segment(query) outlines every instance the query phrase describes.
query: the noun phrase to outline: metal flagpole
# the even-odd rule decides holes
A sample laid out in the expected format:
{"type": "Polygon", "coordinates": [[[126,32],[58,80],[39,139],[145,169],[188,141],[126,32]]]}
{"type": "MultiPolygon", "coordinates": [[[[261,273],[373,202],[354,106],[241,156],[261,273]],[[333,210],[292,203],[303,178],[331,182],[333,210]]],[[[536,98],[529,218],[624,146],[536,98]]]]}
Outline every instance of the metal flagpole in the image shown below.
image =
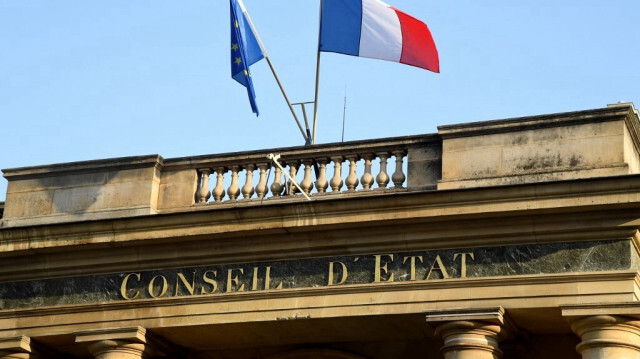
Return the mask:
{"type": "Polygon", "coordinates": [[[318,42],[317,64],[316,71],[315,93],[314,104],[313,132],[311,144],[315,144],[316,133],[317,125],[318,98],[319,83],[320,61],[321,55],[320,48],[321,28],[322,18],[323,0],[320,0],[320,12],[318,42]]]}
{"type": "Polygon", "coordinates": [[[275,70],[269,57],[259,36],[245,7],[242,0],[237,0],[247,20],[250,27],[254,34],[259,45],[279,87],[290,110],[294,118],[305,141],[311,141],[306,135],[287,95],[283,87],[275,70]]]}

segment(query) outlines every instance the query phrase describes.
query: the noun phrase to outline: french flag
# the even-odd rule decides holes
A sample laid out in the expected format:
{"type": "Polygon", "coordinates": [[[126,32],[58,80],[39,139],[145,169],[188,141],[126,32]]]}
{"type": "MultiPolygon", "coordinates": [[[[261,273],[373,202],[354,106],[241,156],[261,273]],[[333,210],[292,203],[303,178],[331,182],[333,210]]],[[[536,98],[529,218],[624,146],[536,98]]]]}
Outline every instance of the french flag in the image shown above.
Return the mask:
{"type": "Polygon", "coordinates": [[[437,49],[427,25],[419,20],[378,0],[322,0],[319,51],[340,53],[349,55],[393,61],[426,69],[438,73],[439,69],[439,59],[437,49]]]}

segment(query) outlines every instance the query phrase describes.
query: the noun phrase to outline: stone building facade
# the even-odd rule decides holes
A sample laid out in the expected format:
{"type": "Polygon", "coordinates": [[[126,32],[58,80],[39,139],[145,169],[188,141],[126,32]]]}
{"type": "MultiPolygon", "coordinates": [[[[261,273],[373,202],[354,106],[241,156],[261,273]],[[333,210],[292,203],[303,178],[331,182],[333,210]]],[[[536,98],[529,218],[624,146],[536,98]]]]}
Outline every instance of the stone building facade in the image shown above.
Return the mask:
{"type": "Polygon", "coordinates": [[[640,256],[640,121],[633,104],[622,103],[599,109],[439,127],[436,134],[169,159],[154,155],[28,167],[2,170],[9,183],[0,224],[0,358],[78,358],[119,359],[152,358],[227,359],[363,358],[504,359],[640,358],[640,256]],[[287,183],[279,164],[298,181],[298,188],[287,183]]]}

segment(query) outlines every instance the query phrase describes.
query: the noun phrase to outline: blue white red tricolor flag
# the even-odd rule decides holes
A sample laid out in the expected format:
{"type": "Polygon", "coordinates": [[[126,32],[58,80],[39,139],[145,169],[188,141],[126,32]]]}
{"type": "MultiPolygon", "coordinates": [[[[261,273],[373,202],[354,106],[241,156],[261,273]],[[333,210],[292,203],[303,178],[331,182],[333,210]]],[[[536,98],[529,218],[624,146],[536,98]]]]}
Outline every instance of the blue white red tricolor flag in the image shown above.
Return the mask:
{"type": "Polygon", "coordinates": [[[322,0],[322,6],[319,51],[340,53],[349,55],[393,61],[426,69],[435,72],[439,72],[439,63],[438,52],[430,32],[426,24],[415,18],[378,0],[322,0]]]}
{"type": "Polygon", "coordinates": [[[259,113],[255,99],[255,94],[251,77],[249,66],[264,58],[264,54],[250,25],[247,20],[242,8],[239,4],[237,0],[230,0],[231,30],[231,70],[232,78],[241,84],[246,87],[252,110],[257,116],[259,113]]]}

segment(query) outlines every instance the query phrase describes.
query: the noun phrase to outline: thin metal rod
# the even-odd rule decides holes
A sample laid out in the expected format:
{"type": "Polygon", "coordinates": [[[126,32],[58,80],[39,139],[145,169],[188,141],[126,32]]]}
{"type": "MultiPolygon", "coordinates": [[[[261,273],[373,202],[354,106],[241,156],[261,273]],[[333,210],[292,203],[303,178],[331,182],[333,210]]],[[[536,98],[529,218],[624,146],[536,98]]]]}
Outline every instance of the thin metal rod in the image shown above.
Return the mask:
{"type": "Polygon", "coordinates": [[[290,182],[296,186],[296,187],[304,196],[307,200],[311,200],[309,196],[304,192],[298,184],[282,166],[277,160],[280,158],[280,155],[268,154],[267,158],[274,162],[282,171],[290,182]]]}
{"type": "Polygon", "coordinates": [[[304,122],[305,122],[305,126],[308,140],[306,144],[304,145],[311,145],[311,133],[307,115],[306,110],[306,106],[304,105],[309,104],[314,102],[300,102],[298,103],[294,103],[291,105],[300,105],[302,109],[304,122]]]}
{"type": "Polygon", "coordinates": [[[323,0],[320,0],[319,28],[318,39],[318,45],[317,62],[316,71],[315,88],[314,107],[313,130],[312,139],[311,143],[315,144],[317,125],[318,100],[319,86],[320,62],[321,56],[320,45],[322,18],[323,0]]]}
{"type": "Polygon", "coordinates": [[[302,113],[303,111],[303,117],[305,122],[305,126],[307,130],[308,132],[310,128],[309,125],[308,120],[305,107],[305,103],[301,103],[302,113]]]}
{"type": "Polygon", "coordinates": [[[344,142],[345,121],[346,117],[346,105],[347,101],[346,92],[346,85],[345,85],[344,104],[343,110],[343,114],[342,133],[342,141],[340,142],[344,142]]]}
{"type": "Polygon", "coordinates": [[[237,0],[247,20],[249,25],[255,36],[258,43],[271,70],[278,85],[299,129],[305,141],[309,141],[305,133],[289,99],[278,76],[272,63],[260,38],[246,9],[242,1],[243,0],[237,0]]]}

